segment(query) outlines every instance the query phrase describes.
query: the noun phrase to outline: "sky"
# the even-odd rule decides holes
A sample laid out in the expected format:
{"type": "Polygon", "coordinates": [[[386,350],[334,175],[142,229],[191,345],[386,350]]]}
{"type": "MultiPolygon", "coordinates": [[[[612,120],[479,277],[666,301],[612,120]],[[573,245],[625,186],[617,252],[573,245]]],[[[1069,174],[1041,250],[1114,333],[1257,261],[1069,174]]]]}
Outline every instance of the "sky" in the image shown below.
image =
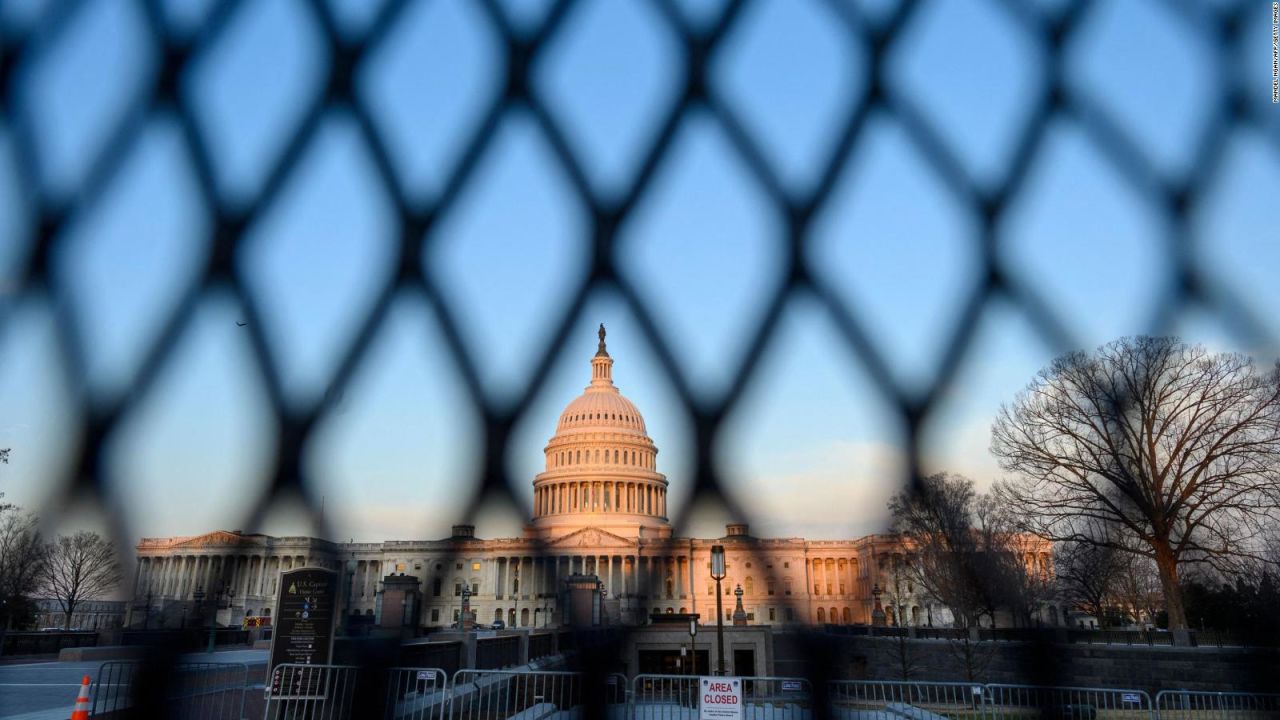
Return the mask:
{"type": "MultiPolygon", "coordinates": [[[[153,115],[107,193],[81,203],[52,260],[56,295],[18,291],[32,188],[15,174],[12,115],[0,116],[0,447],[12,447],[11,465],[0,466],[0,492],[59,527],[76,523],[51,504],[64,488],[77,404],[51,322],[55,307],[70,311],[87,354],[83,380],[97,400],[125,393],[159,322],[207,256],[210,226],[173,118],[153,115]]],[[[1241,83],[1264,123],[1233,132],[1218,172],[1192,210],[1193,261],[1214,288],[1228,290],[1266,324],[1267,337],[1243,336],[1218,308],[1187,307],[1172,329],[1187,339],[1273,361],[1280,332],[1280,231],[1274,201],[1280,194],[1280,116],[1270,102],[1268,3],[1240,52],[1218,56],[1194,23],[1156,0],[1096,4],[1066,50],[1067,91],[1102,106],[1161,177],[1185,178],[1225,80],[1241,83]]],[[[1058,353],[1149,331],[1169,292],[1165,222],[1078,125],[1063,117],[1053,125],[997,235],[1000,261],[1048,302],[1070,335],[1067,346],[1053,346],[1021,306],[996,296],[984,305],[968,352],[927,422],[922,450],[926,469],[965,473],[985,488],[1001,474],[987,447],[994,413],[1058,353]]],[[[850,538],[885,527],[884,503],[903,481],[902,426],[894,402],[836,331],[829,311],[809,294],[795,293],[716,442],[716,460],[758,535],[850,538]]],[[[348,387],[307,447],[305,472],[318,491],[334,536],[370,540],[442,537],[465,509],[480,463],[479,421],[429,305],[412,293],[397,297],[348,387]]],[[[649,188],[620,232],[620,264],[700,397],[724,393],[781,275],[783,221],[715,118],[697,109],[685,117],[649,188]]],[[[917,393],[931,384],[965,301],[978,287],[978,217],[954,196],[892,114],[871,115],[807,241],[806,261],[865,329],[899,387],[917,393]]],[[[589,215],[532,116],[518,109],[505,114],[475,171],[431,236],[422,271],[443,290],[491,402],[507,402],[521,392],[585,268],[589,215]]],[[[162,536],[241,528],[273,453],[273,430],[235,298],[207,292],[153,385],[107,442],[111,489],[138,535],[162,536]]],[[[394,266],[395,219],[353,117],[332,110],[269,211],[254,224],[237,262],[262,306],[289,402],[301,407],[322,396],[338,357],[394,266]]],[[[751,3],[710,68],[709,82],[763,150],[764,160],[790,192],[811,190],[851,102],[867,89],[867,52],[840,30],[835,1],[765,0],[751,3]]],[[[595,194],[612,198],[626,188],[683,75],[678,40],[644,0],[581,2],[534,71],[533,86],[563,128],[595,194]]],[[[433,202],[452,175],[470,130],[502,84],[500,42],[476,2],[430,0],[413,4],[384,46],[360,67],[355,81],[392,153],[397,179],[413,202],[433,202]]],[[[1001,182],[1031,102],[1042,90],[1037,46],[998,2],[937,0],[918,14],[888,55],[890,93],[912,100],[979,188],[1001,182]]],[[[322,87],[330,60],[299,0],[247,2],[227,34],[184,80],[213,153],[219,190],[232,205],[253,197],[305,99],[322,87]]],[[[149,85],[155,62],[134,3],[86,3],[50,51],[22,69],[18,111],[39,130],[39,193],[71,199],[113,120],[149,85]]],[[[507,459],[524,503],[561,409],[587,385],[597,323],[607,324],[616,384],[644,413],[678,516],[687,506],[692,461],[689,418],[625,302],[604,290],[593,293],[515,434],[507,459]]],[[[172,33],[191,32],[208,3],[168,2],[172,33]]],[[[358,37],[375,3],[337,2],[345,31],[358,37]]],[[[41,1],[0,5],[0,18],[20,28],[38,21],[41,1]]],[[[496,509],[479,519],[482,537],[515,534],[519,518],[496,509]]],[[[547,2],[503,3],[518,28],[536,28],[547,2]]],[[[710,23],[723,3],[687,0],[676,5],[696,27],[710,23]]],[[[691,532],[717,534],[724,517],[704,508],[689,518],[691,532]]],[[[298,522],[282,509],[256,530],[293,532],[298,522]]],[[[853,3],[867,23],[877,23],[893,1],[853,3]]]]}

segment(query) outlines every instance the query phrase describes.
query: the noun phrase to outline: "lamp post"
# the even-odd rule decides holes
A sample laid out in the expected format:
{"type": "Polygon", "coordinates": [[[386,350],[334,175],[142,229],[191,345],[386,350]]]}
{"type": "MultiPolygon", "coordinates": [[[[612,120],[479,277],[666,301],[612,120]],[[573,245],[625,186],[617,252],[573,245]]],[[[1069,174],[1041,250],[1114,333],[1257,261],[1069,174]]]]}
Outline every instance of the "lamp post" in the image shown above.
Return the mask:
{"type": "Polygon", "coordinates": [[[689,628],[691,655],[691,675],[697,675],[696,634],[697,636],[697,618],[696,615],[689,619],[689,628]]]}
{"type": "MultiPolygon", "coordinates": [[[[203,585],[201,583],[194,592],[192,596],[197,609],[203,608],[203,602],[206,596],[206,594],[203,589],[203,585]]],[[[183,625],[185,629],[186,613],[184,608],[184,616],[183,625]]]]}
{"type": "Polygon", "coordinates": [[[346,565],[348,592],[347,597],[344,627],[347,635],[352,634],[352,618],[354,598],[354,577],[358,564],[353,550],[346,565]]]}
{"type": "Polygon", "coordinates": [[[714,545],[711,549],[711,576],[716,582],[716,617],[718,650],[717,661],[717,674],[721,676],[726,675],[724,652],[723,619],[721,582],[726,575],[725,570],[725,553],[723,545],[714,545]]]}
{"type": "Polygon", "coordinates": [[[872,613],[872,626],[885,626],[885,614],[881,602],[881,590],[877,582],[873,587],[872,593],[874,601],[872,613]]]}

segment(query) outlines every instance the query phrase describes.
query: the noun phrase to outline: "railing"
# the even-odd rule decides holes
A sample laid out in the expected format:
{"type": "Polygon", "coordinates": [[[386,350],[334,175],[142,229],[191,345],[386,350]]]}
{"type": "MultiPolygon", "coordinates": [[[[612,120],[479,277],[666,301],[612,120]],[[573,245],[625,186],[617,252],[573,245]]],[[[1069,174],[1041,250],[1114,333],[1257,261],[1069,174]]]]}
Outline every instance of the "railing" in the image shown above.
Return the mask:
{"type": "Polygon", "coordinates": [[[159,716],[198,720],[240,720],[243,716],[248,676],[247,665],[240,663],[190,663],[169,667],[147,668],[137,662],[105,662],[99,669],[93,688],[91,714],[95,718],[136,715],[146,717],[159,716]],[[155,687],[167,688],[163,695],[155,695],[155,687]]]}
{"type": "Polygon", "coordinates": [[[1139,690],[1077,687],[1053,687],[989,684],[984,686],[984,701],[988,718],[1022,718],[1033,716],[1071,720],[1092,720],[1096,718],[1153,718],[1153,705],[1147,693],[1139,690]]]}
{"type": "Polygon", "coordinates": [[[3,634],[3,645],[0,649],[0,656],[52,654],[66,648],[89,647],[98,645],[98,633],[90,631],[64,632],[9,632],[3,634]]]}
{"type": "Polygon", "coordinates": [[[406,666],[421,668],[437,668],[450,675],[463,667],[464,661],[462,656],[464,645],[461,641],[412,641],[401,646],[399,662],[406,666]]]}
{"type": "Polygon", "coordinates": [[[555,639],[553,634],[548,632],[542,633],[530,633],[528,640],[528,659],[532,660],[553,655],[556,651],[555,648],[555,639]]]}
{"type": "Polygon", "coordinates": [[[1280,720],[1280,694],[1263,694],[1228,692],[1203,692],[1179,690],[1167,690],[1158,692],[1155,698],[1156,717],[1160,720],[1280,720]]]}
{"type": "MultiPolygon", "coordinates": [[[[281,664],[273,669],[266,688],[264,720],[283,720],[297,718],[312,720],[346,720],[351,717],[360,668],[352,666],[281,664]]],[[[358,717],[367,717],[367,711],[363,707],[358,717]]]]}
{"type": "MultiPolygon", "coordinates": [[[[911,636],[917,639],[961,640],[967,637],[975,641],[988,642],[1029,642],[1050,643],[1065,642],[1071,644],[1148,646],[1174,646],[1172,633],[1162,630],[1149,630],[1089,629],[1053,627],[1003,628],[965,628],[914,626],[824,625],[823,632],[830,634],[852,636],[896,637],[911,636]]],[[[1192,646],[1213,647],[1251,647],[1251,639],[1247,636],[1210,630],[1189,632],[1192,646]]]]}
{"type": "MultiPolygon", "coordinates": [[[[121,635],[121,644],[131,646],[163,647],[181,651],[192,651],[201,649],[207,646],[209,635],[209,629],[187,628],[183,629],[125,630],[121,635]]],[[[249,645],[251,641],[251,631],[237,628],[219,628],[214,631],[215,645],[219,646],[236,645],[249,645]]]]}
{"type": "Polygon", "coordinates": [[[982,685],[964,683],[936,682],[844,681],[830,683],[828,695],[833,717],[839,720],[862,717],[862,713],[904,708],[909,706],[947,717],[964,716],[974,713],[983,714],[985,693],[982,685]]]}
{"type": "Polygon", "coordinates": [[[515,635],[478,639],[476,643],[476,669],[495,669],[515,666],[520,664],[520,637],[515,635]]]}

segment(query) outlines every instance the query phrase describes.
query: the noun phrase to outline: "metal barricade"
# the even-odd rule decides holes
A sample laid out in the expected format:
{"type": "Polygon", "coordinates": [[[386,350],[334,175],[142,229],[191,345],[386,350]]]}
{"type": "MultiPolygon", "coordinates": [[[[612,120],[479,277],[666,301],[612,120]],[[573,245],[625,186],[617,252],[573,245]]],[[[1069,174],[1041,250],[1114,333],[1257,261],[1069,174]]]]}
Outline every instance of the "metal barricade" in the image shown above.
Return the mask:
{"type": "Polygon", "coordinates": [[[1153,717],[1151,699],[1147,693],[1139,690],[1072,687],[1051,687],[990,684],[984,686],[986,691],[985,701],[988,718],[1019,718],[1038,717],[1059,720],[1146,720],[1153,717]]]}
{"type": "MultiPolygon", "coordinates": [[[[632,681],[630,704],[632,709],[631,720],[696,720],[699,714],[699,690],[700,676],[639,674],[632,681]]],[[[806,679],[762,676],[744,676],[740,678],[743,683],[744,720],[806,720],[812,716],[812,694],[810,685],[806,679]]]]}
{"type": "Polygon", "coordinates": [[[868,713],[884,712],[888,716],[897,717],[913,708],[946,717],[983,717],[984,711],[985,687],[977,684],[942,682],[848,681],[833,681],[828,686],[832,717],[841,720],[867,717],[868,713]]]}
{"type": "Polygon", "coordinates": [[[639,674],[632,679],[630,694],[631,720],[696,720],[698,713],[698,676],[690,676],[639,674]]]}
{"type": "Polygon", "coordinates": [[[265,692],[264,720],[283,720],[295,718],[305,718],[309,720],[344,720],[352,717],[352,706],[360,668],[353,666],[291,664],[280,664],[272,670],[265,692]]]}
{"type": "Polygon", "coordinates": [[[1280,694],[1269,694],[1234,692],[1217,692],[1174,690],[1165,690],[1157,693],[1155,700],[1156,717],[1160,720],[1280,720],[1280,694]]]}
{"type": "Polygon", "coordinates": [[[808,680],[800,678],[761,676],[742,677],[744,685],[744,720],[806,720],[812,716],[812,691],[808,680]]]}
{"type": "Polygon", "coordinates": [[[460,670],[453,676],[447,717],[453,720],[522,720],[542,717],[552,713],[569,712],[580,713],[583,693],[581,675],[572,672],[496,670],[460,670]]]}
{"type": "MultiPolygon", "coordinates": [[[[168,689],[160,704],[165,716],[196,720],[241,720],[243,713],[248,675],[247,665],[241,663],[184,663],[167,670],[164,686],[168,689]]],[[[139,687],[141,664],[135,661],[109,661],[100,666],[92,694],[91,717],[103,717],[118,713],[124,714],[135,706],[135,688],[146,693],[152,682],[144,683],[149,687],[139,687]]]]}
{"type": "MultiPolygon", "coordinates": [[[[605,678],[605,684],[601,701],[604,705],[604,717],[608,720],[630,720],[631,716],[630,697],[630,685],[625,675],[620,673],[610,673],[605,678]]],[[[588,697],[586,701],[590,702],[592,698],[588,697]]],[[[585,690],[591,690],[587,686],[585,690]]]]}
{"type": "Polygon", "coordinates": [[[444,670],[437,668],[393,668],[388,671],[386,704],[384,720],[398,720],[405,718],[412,720],[435,720],[444,718],[448,708],[448,677],[444,670]]]}

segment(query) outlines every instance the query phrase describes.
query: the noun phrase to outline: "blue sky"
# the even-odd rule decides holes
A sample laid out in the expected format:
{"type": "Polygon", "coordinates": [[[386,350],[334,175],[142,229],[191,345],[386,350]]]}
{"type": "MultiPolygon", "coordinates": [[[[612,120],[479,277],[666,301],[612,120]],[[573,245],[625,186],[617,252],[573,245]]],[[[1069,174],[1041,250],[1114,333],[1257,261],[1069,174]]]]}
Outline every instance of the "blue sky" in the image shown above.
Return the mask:
{"type": "MultiPolygon", "coordinates": [[[[1067,49],[1067,89],[1104,107],[1162,177],[1184,177],[1224,81],[1241,82],[1265,120],[1231,136],[1219,173],[1193,210],[1194,260],[1214,287],[1231,289],[1278,336],[1280,120],[1269,100],[1269,5],[1257,2],[1258,21],[1240,52],[1219,58],[1192,22],[1155,0],[1098,4],[1067,49]]],[[[894,405],[836,334],[829,313],[810,296],[795,294],[716,446],[716,457],[759,533],[846,538],[881,526],[884,501],[901,479],[902,428],[894,405]]],[[[873,113],[812,228],[806,259],[870,334],[897,384],[911,392],[934,382],[939,355],[977,284],[978,218],[955,198],[893,115],[873,113]]],[[[780,274],[782,220],[712,115],[690,112],[621,234],[620,262],[696,390],[711,399],[724,390],[780,274]]],[[[335,534],[370,540],[440,536],[462,510],[478,467],[478,423],[429,308],[419,296],[399,296],[341,401],[307,448],[307,471],[322,493],[335,534]]],[[[448,297],[490,399],[510,399],[526,384],[547,333],[585,269],[588,213],[529,114],[506,113],[473,175],[433,233],[422,269],[448,297]]],[[[396,223],[353,119],[340,111],[329,113],[278,201],[252,228],[239,262],[262,305],[290,402],[305,405],[321,395],[337,357],[393,268],[396,223]]],[[[229,295],[207,294],[149,395],[109,441],[111,478],[137,532],[157,536],[239,526],[275,447],[239,309],[229,295]]],[[[1165,222],[1079,126],[1062,117],[1051,126],[1023,189],[997,228],[1002,262],[1050,303],[1079,348],[1150,330],[1168,289],[1165,222]]],[[[168,306],[204,261],[210,226],[172,118],[153,116],[108,193],[82,204],[53,258],[53,273],[87,348],[85,379],[95,396],[110,399],[126,387],[168,306]]],[[[751,4],[711,68],[710,82],[762,149],[765,161],[789,192],[810,191],[850,103],[866,89],[867,51],[840,31],[832,2],[765,0],[751,4]]],[[[583,2],[535,71],[534,86],[566,133],[594,194],[610,198],[626,188],[682,74],[676,38],[644,0],[583,2]]],[[[1001,181],[1030,102],[1041,91],[1036,45],[996,2],[937,0],[920,12],[889,55],[889,91],[914,102],[980,188],[1001,181]]],[[[502,84],[498,39],[476,2],[424,0],[359,71],[357,88],[373,107],[407,197],[430,203],[451,176],[470,130],[502,84]]],[[[252,197],[302,102],[323,85],[329,59],[299,1],[248,2],[229,32],[187,79],[215,157],[218,186],[232,204],[252,197]]],[[[48,296],[16,292],[30,187],[14,174],[12,117],[0,114],[0,299],[8,318],[0,333],[0,445],[13,447],[12,464],[0,469],[6,499],[40,509],[60,490],[75,406],[55,344],[48,296]]],[[[37,128],[41,192],[71,198],[113,117],[150,83],[155,59],[130,2],[87,3],[51,52],[22,71],[21,112],[37,128]]],[[[510,447],[509,466],[525,498],[560,409],[585,386],[598,322],[608,324],[617,384],[643,410],[680,512],[691,472],[689,421],[624,302],[603,290],[592,295],[510,447]]],[[[1056,352],[1018,306],[997,298],[984,307],[971,350],[927,425],[924,450],[928,467],[964,472],[985,485],[999,474],[987,448],[990,419],[1056,352]]],[[[1275,358],[1266,338],[1242,337],[1212,309],[1188,308],[1174,328],[1190,340],[1275,358]]],[[[200,22],[201,3],[169,2],[174,33],[200,22]]],[[[546,2],[504,3],[521,28],[540,23],[546,2]]],[[[19,26],[38,17],[40,2],[5,3],[0,15],[19,26]]],[[[338,3],[349,33],[358,34],[373,3],[338,3]]],[[[689,22],[705,26],[721,3],[678,2],[689,22]]],[[[872,24],[892,1],[855,4],[872,24]]],[[[491,535],[512,532],[511,517],[485,517],[491,535]]],[[[694,517],[694,531],[712,532],[719,517],[694,517]]],[[[294,527],[274,515],[267,531],[294,527]]]]}

